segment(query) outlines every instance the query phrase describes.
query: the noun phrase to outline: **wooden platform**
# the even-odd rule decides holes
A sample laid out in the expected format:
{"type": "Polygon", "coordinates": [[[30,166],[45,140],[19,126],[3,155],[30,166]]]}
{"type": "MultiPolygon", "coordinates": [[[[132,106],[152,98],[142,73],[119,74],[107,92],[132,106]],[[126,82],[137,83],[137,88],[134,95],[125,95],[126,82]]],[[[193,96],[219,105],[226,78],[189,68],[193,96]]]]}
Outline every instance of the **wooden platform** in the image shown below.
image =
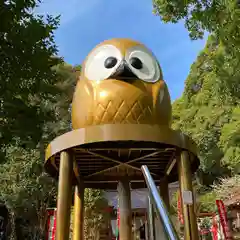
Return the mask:
{"type": "MultiPolygon", "coordinates": [[[[191,162],[192,171],[195,172],[199,164],[196,152],[196,147],[191,139],[180,132],[160,127],[156,125],[134,124],[112,124],[106,125],[92,126],[87,128],[75,130],[58,137],[50,143],[46,151],[46,158],[45,167],[48,173],[57,178],[60,160],[60,151],[67,150],[71,151],[74,161],[74,168],[75,176],[84,180],[86,187],[95,188],[116,189],[116,185],[119,179],[129,176],[132,188],[140,188],[145,186],[141,170],[140,169],[142,165],[147,165],[155,181],[158,182],[164,175],[168,175],[169,182],[177,181],[176,156],[181,149],[185,149],[192,155],[191,162]]],[[[77,180],[73,179],[73,184],[77,180]]]]}

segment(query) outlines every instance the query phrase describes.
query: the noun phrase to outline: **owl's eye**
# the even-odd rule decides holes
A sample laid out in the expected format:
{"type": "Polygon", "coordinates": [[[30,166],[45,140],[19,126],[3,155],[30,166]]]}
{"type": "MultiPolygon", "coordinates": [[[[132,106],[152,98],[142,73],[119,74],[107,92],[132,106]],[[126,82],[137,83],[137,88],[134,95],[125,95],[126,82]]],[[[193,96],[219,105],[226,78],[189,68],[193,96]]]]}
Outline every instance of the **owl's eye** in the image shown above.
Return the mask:
{"type": "Polygon", "coordinates": [[[104,64],[105,68],[109,69],[114,67],[117,63],[117,59],[114,57],[109,57],[105,60],[104,64]]]}
{"type": "Polygon", "coordinates": [[[137,69],[139,70],[142,69],[143,65],[140,59],[135,57],[133,57],[129,59],[129,61],[131,65],[132,66],[137,69]]]}
{"type": "Polygon", "coordinates": [[[129,64],[129,66],[134,74],[140,79],[147,82],[153,83],[159,80],[160,76],[160,68],[155,57],[153,55],[149,50],[142,46],[136,46],[132,48],[131,48],[127,51],[126,58],[126,60],[129,64]]]}
{"type": "Polygon", "coordinates": [[[121,53],[115,46],[111,45],[102,45],[91,52],[87,59],[86,63],[85,64],[85,76],[90,80],[97,81],[106,79],[114,73],[120,64],[123,58],[121,53]]]}

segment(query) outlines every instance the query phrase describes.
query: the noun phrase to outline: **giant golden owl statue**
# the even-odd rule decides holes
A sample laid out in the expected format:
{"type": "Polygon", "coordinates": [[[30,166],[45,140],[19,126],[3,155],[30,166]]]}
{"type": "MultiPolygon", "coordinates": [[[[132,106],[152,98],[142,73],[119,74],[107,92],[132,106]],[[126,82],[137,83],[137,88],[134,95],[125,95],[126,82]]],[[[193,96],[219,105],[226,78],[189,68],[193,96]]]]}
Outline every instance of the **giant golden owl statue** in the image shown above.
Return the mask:
{"type": "Polygon", "coordinates": [[[112,124],[141,124],[162,125],[169,126],[171,122],[171,103],[169,93],[165,82],[163,81],[162,72],[157,60],[151,52],[145,46],[138,42],[128,39],[113,39],[105,41],[94,48],[87,57],[82,66],[82,71],[78,82],[75,91],[72,104],[72,125],[73,129],[81,128],[93,125],[112,124]]]}

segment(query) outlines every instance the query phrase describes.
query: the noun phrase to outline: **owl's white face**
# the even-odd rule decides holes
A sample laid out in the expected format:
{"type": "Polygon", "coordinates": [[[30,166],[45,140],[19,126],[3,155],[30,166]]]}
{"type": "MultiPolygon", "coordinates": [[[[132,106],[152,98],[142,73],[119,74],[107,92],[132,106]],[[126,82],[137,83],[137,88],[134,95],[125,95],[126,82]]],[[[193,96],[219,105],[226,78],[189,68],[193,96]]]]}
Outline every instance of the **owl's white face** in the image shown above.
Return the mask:
{"type": "Polygon", "coordinates": [[[161,72],[159,65],[156,59],[152,53],[144,46],[140,45],[133,46],[126,50],[124,54],[115,46],[110,44],[105,44],[107,45],[102,45],[94,49],[89,55],[85,63],[83,68],[85,77],[91,81],[100,81],[105,80],[109,78],[113,78],[125,81],[132,80],[141,80],[148,83],[154,83],[160,80],[161,72]]]}

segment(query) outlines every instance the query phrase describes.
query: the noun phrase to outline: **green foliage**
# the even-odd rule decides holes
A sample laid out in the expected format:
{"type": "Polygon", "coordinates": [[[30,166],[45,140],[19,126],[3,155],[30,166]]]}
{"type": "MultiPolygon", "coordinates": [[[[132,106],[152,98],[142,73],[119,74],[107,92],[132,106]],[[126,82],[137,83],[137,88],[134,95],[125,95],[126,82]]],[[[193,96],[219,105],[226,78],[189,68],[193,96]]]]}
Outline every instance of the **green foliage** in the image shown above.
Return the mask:
{"type": "Polygon", "coordinates": [[[224,157],[222,159],[222,164],[227,167],[230,171],[234,173],[235,172],[239,173],[240,171],[240,107],[235,107],[233,109],[230,122],[225,124],[222,129],[220,138],[219,145],[223,150],[224,153],[224,157]]]}
{"type": "Polygon", "coordinates": [[[56,86],[58,90],[58,94],[56,94],[55,99],[56,99],[56,103],[53,110],[54,110],[55,116],[54,123],[52,124],[52,128],[55,132],[54,133],[55,135],[59,135],[66,132],[67,131],[71,130],[71,104],[74,90],[81,67],[80,65],[74,67],[68,64],[64,63],[65,64],[59,64],[53,67],[53,69],[56,73],[58,81],[56,84],[56,86]]]}
{"type": "MultiPolygon", "coordinates": [[[[70,130],[70,125],[69,108],[73,93],[73,87],[76,83],[77,75],[75,68],[65,64],[60,64],[53,67],[54,74],[56,79],[55,87],[56,91],[54,95],[50,98],[45,99],[41,102],[43,109],[47,112],[51,112],[51,119],[46,116],[43,120],[44,124],[41,129],[41,134],[36,145],[33,141],[24,142],[22,138],[16,136],[12,139],[10,144],[5,144],[4,150],[5,154],[5,162],[1,165],[0,176],[0,185],[2,186],[0,194],[0,200],[4,202],[17,221],[16,228],[21,230],[15,230],[20,239],[42,239],[44,231],[45,216],[47,207],[56,207],[56,187],[57,183],[46,174],[45,175],[43,167],[44,159],[44,153],[46,144],[59,135],[70,130]]],[[[19,128],[19,131],[24,131],[24,129],[19,128]]]]}
{"type": "Polygon", "coordinates": [[[8,161],[1,165],[0,176],[0,186],[1,184],[0,198],[6,205],[12,214],[17,217],[14,219],[19,221],[17,227],[22,229],[18,236],[22,239],[41,239],[44,233],[44,225],[46,209],[48,207],[55,201],[56,193],[56,182],[43,172],[43,165],[39,150],[37,149],[27,149],[16,146],[8,146],[6,150],[6,157],[8,161]]]}
{"type": "Polygon", "coordinates": [[[176,129],[181,129],[192,137],[197,143],[199,147],[199,154],[201,161],[201,169],[200,174],[204,179],[205,184],[211,185],[215,179],[221,176],[238,173],[239,169],[239,146],[240,148],[239,135],[240,130],[239,117],[240,87],[237,79],[240,79],[239,65],[233,70],[231,69],[235,60],[226,53],[223,46],[219,44],[214,36],[210,36],[205,49],[199,55],[195,63],[191,66],[191,70],[185,84],[185,88],[182,97],[173,103],[173,127],[176,129]],[[234,77],[231,73],[234,72],[234,77]]]}
{"type": "Polygon", "coordinates": [[[240,193],[240,175],[236,175],[230,178],[225,178],[221,179],[220,184],[214,184],[213,187],[215,193],[218,199],[228,200],[235,196],[239,195],[240,193]]]}
{"type": "Polygon", "coordinates": [[[240,175],[234,175],[233,177],[227,178],[223,178],[216,183],[212,185],[210,190],[208,189],[204,189],[208,191],[200,192],[199,191],[199,196],[198,200],[199,206],[199,211],[202,212],[217,212],[216,200],[219,199],[224,200],[229,200],[233,197],[240,194],[240,175]]]}
{"type": "Polygon", "coordinates": [[[0,117],[0,126],[1,158],[0,183],[1,187],[0,200],[4,202],[14,217],[13,221],[18,222],[16,228],[20,229],[17,234],[19,239],[33,239],[41,237],[43,233],[44,216],[48,207],[55,203],[56,193],[56,183],[43,172],[44,150],[46,143],[59,134],[70,129],[69,118],[66,117],[70,105],[73,86],[76,81],[76,75],[73,67],[61,64],[61,59],[54,57],[57,53],[57,49],[53,39],[55,30],[59,22],[59,18],[37,16],[32,13],[38,1],[23,1],[4,1],[0,4],[1,14],[0,39],[1,43],[0,52],[0,100],[1,104],[0,117]],[[67,95],[70,97],[66,100],[67,95]]]}
{"type": "MultiPolygon", "coordinates": [[[[89,189],[85,189],[84,198],[85,209],[84,224],[84,239],[89,240],[96,240],[100,239],[101,232],[107,229],[108,227],[108,223],[110,219],[110,213],[107,212],[106,209],[108,207],[108,203],[106,199],[104,197],[104,192],[101,190],[89,189]]],[[[72,213],[72,221],[73,219],[73,213],[74,215],[73,208],[72,213]]]]}
{"type": "Polygon", "coordinates": [[[216,198],[224,199],[233,192],[233,186],[228,188],[229,192],[223,191],[226,195],[219,193],[218,189],[225,189],[226,183],[218,180],[222,177],[238,174],[240,170],[240,88],[239,80],[240,78],[240,6],[239,1],[234,0],[204,1],[192,0],[188,1],[168,0],[153,0],[154,13],[160,17],[162,21],[166,23],[171,22],[175,23],[183,20],[188,31],[191,39],[203,38],[205,32],[210,33],[206,46],[192,65],[190,73],[185,83],[185,88],[182,97],[177,100],[173,103],[173,128],[180,129],[189,135],[195,140],[199,147],[199,154],[201,163],[200,170],[198,175],[201,179],[203,184],[208,186],[204,192],[199,192],[200,210],[203,212],[216,210],[215,203],[216,198]],[[213,188],[211,184],[217,180],[213,188]]]}
{"type": "Polygon", "coordinates": [[[43,232],[43,225],[46,208],[54,202],[56,194],[55,182],[43,173],[44,149],[45,141],[50,138],[49,129],[50,131],[49,123],[56,119],[52,108],[56,103],[56,95],[58,91],[56,84],[58,80],[55,72],[51,68],[62,61],[56,57],[57,49],[53,39],[54,30],[58,27],[59,19],[49,16],[45,19],[41,16],[34,15],[33,11],[39,1],[24,0],[13,1],[1,1],[0,6],[0,16],[1,20],[0,33],[0,102],[1,106],[0,111],[0,142],[1,146],[0,151],[1,155],[0,182],[1,187],[0,200],[5,203],[11,213],[12,237],[20,239],[41,239],[43,232]]]}
{"type": "Polygon", "coordinates": [[[103,196],[103,191],[99,190],[87,189],[85,191],[85,198],[84,196],[85,204],[85,216],[84,220],[85,228],[85,239],[93,239],[91,240],[99,239],[99,237],[101,233],[102,228],[105,227],[106,223],[109,221],[110,217],[109,213],[106,212],[106,208],[108,207],[108,203],[103,196]]]}
{"type": "MultiPolygon", "coordinates": [[[[72,97],[77,78],[82,66],[73,66],[63,63],[52,66],[48,69],[50,82],[46,78],[46,88],[39,89],[39,95],[34,95],[33,100],[38,100],[34,104],[34,111],[30,108],[24,108],[28,114],[23,116],[23,121],[26,121],[30,131],[34,130],[34,140],[26,130],[25,125],[21,126],[15,125],[17,131],[11,131],[9,137],[9,141],[3,136],[4,145],[1,150],[5,153],[5,161],[2,163],[0,173],[0,185],[2,186],[0,194],[0,200],[5,203],[13,217],[11,224],[16,227],[12,230],[13,240],[17,237],[21,239],[43,239],[44,230],[46,207],[56,207],[56,187],[57,183],[46,174],[43,169],[44,157],[44,151],[47,143],[57,136],[70,130],[71,129],[70,118],[70,109],[72,97]],[[35,127],[41,112],[41,125],[35,127]],[[32,114],[30,119],[24,119],[28,117],[30,112],[32,114]],[[21,136],[28,136],[27,140],[21,136]],[[47,96],[40,99],[39,96],[47,96]]],[[[100,213],[100,209],[105,204],[100,191],[96,191],[86,190],[85,199],[88,210],[86,212],[88,218],[86,218],[88,225],[94,225],[95,230],[102,222],[102,219],[108,215],[100,213]]],[[[13,125],[8,125],[9,118],[5,117],[6,125],[12,130],[13,125]]],[[[32,96],[31,92],[27,92],[28,96],[32,96]]],[[[93,228],[89,227],[88,232],[93,228]]]]}
{"type": "Polygon", "coordinates": [[[28,1],[18,0],[12,1],[1,1],[0,6],[0,16],[1,20],[0,33],[0,100],[1,104],[0,113],[0,141],[1,145],[10,143],[15,136],[19,137],[24,141],[29,141],[33,144],[37,144],[41,135],[41,130],[44,124],[51,116],[50,112],[47,112],[42,105],[43,100],[51,99],[56,90],[53,86],[56,80],[55,73],[50,68],[61,61],[55,57],[57,50],[53,38],[53,34],[59,23],[59,18],[54,18],[48,15],[46,19],[42,17],[33,15],[33,9],[36,7],[37,1],[27,0],[28,1]]]}
{"type": "MultiPolygon", "coordinates": [[[[217,37],[234,51],[236,46],[240,47],[240,7],[238,1],[234,0],[221,0],[217,1],[213,0],[200,0],[202,1],[194,0],[183,1],[175,0],[153,0],[154,13],[160,16],[161,20],[165,22],[171,22],[175,23],[183,19],[188,30],[191,38],[194,39],[203,38],[204,32],[215,33],[217,37]]],[[[235,52],[239,53],[239,49],[235,52]]]]}
{"type": "MultiPolygon", "coordinates": [[[[210,34],[206,46],[200,53],[196,61],[192,64],[189,76],[186,80],[184,92],[181,98],[180,98],[173,103],[173,128],[180,129],[189,135],[195,140],[199,147],[199,153],[201,164],[198,173],[202,183],[208,186],[205,192],[199,192],[200,212],[211,212],[216,210],[215,203],[216,198],[224,198],[224,195],[219,194],[217,186],[222,189],[225,186],[217,181],[213,191],[211,186],[214,181],[222,177],[236,174],[240,172],[240,88],[239,80],[240,78],[240,6],[237,0],[204,1],[192,0],[188,1],[168,0],[153,0],[155,14],[159,15],[163,22],[177,22],[183,20],[188,31],[191,39],[195,39],[202,38],[207,30],[210,34]]],[[[228,187],[229,191],[226,195],[228,195],[234,190],[228,187]]]]}
{"type": "Polygon", "coordinates": [[[178,212],[177,208],[177,204],[179,192],[177,191],[171,196],[170,203],[170,214],[173,215],[177,215],[177,210],[178,212]]]}
{"type": "Polygon", "coordinates": [[[206,193],[205,193],[202,195],[200,195],[198,200],[199,206],[199,212],[202,213],[210,213],[215,212],[217,211],[216,204],[217,195],[216,194],[214,191],[210,191],[206,193]]]}

